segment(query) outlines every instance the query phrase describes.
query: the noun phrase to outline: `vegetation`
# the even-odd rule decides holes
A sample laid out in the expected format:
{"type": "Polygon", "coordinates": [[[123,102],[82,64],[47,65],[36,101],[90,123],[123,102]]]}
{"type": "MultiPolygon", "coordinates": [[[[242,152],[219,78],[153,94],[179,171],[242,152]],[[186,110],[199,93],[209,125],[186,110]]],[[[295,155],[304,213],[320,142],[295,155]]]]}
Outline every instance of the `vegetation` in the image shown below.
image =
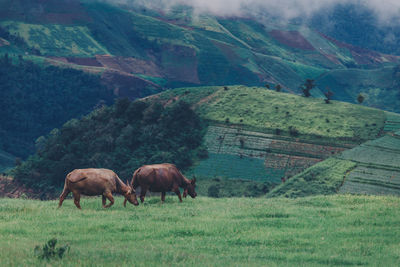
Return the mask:
{"type": "Polygon", "coordinates": [[[115,205],[110,209],[103,209],[99,198],[83,198],[85,208],[81,211],[75,208],[72,200],[66,200],[62,208],[57,210],[57,201],[41,201],[14,199],[0,199],[0,256],[3,265],[10,266],[43,265],[33,253],[33,248],[54,237],[62,244],[68,243],[71,248],[59,263],[70,266],[111,265],[157,266],[162,265],[195,266],[266,266],[324,266],[329,265],[396,266],[398,262],[399,232],[399,218],[400,199],[391,197],[342,196],[323,196],[294,199],[236,198],[188,198],[179,204],[176,196],[167,196],[166,203],[161,205],[159,197],[150,198],[144,205],[122,207],[123,198],[117,196],[115,205]]]}
{"type": "Polygon", "coordinates": [[[272,197],[282,196],[283,197],[300,197],[323,194],[324,195],[336,194],[343,183],[346,175],[348,172],[355,168],[356,164],[351,161],[342,160],[334,158],[330,158],[307,169],[303,172],[287,180],[285,183],[278,186],[271,191],[267,196],[272,197]]]}
{"type": "Polygon", "coordinates": [[[114,95],[100,83],[100,77],[88,74],[81,71],[51,67],[41,67],[21,58],[15,64],[7,54],[0,58],[0,105],[4,108],[0,108],[0,149],[16,156],[24,158],[34,151],[34,140],[40,136],[46,134],[54,128],[61,126],[63,122],[89,112],[101,101],[110,103],[114,95]]]}
{"type": "Polygon", "coordinates": [[[327,105],[319,99],[305,98],[286,93],[279,93],[259,87],[230,86],[228,92],[221,87],[180,88],[157,95],[162,101],[167,101],[175,97],[188,102],[195,106],[198,113],[201,117],[214,123],[224,124],[227,117],[231,124],[245,128],[253,129],[263,132],[273,132],[277,129],[281,129],[283,134],[289,135],[290,128],[295,128],[300,136],[313,135],[313,140],[317,141],[316,136],[320,138],[332,138],[331,143],[340,142],[340,138],[356,142],[373,139],[377,136],[384,125],[385,115],[383,111],[352,104],[334,101],[332,105],[327,105]]]}
{"type": "Polygon", "coordinates": [[[57,240],[56,238],[53,238],[48,241],[41,247],[40,246],[36,246],[34,250],[35,255],[40,259],[44,259],[48,260],[55,259],[58,257],[58,259],[62,259],[65,253],[69,250],[69,246],[67,245],[62,246],[56,248],[57,240]]]}
{"type": "Polygon", "coordinates": [[[242,179],[235,179],[223,177],[217,178],[213,178],[197,176],[198,180],[196,184],[196,191],[199,195],[211,197],[215,198],[234,197],[259,197],[263,196],[273,188],[276,184],[270,181],[266,181],[264,182],[256,180],[242,179]]]}
{"type": "Polygon", "coordinates": [[[141,101],[130,102],[126,99],[121,99],[111,107],[103,107],[84,117],[80,120],[74,119],[67,122],[59,129],[53,130],[48,136],[38,139],[37,146],[37,153],[12,171],[15,179],[33,188],[50,191],[62,187],[66,174],[74,169],[92,167],[112,169],[118,173],[121,178],[130,178],[136,168],[144,164],[150,164],[166,162],[174,163],[183,170],[191,165],[197,154],[196,149],[201,145],[204,132],[204,125],[199,117],[193,112],[188,104],[182,102],[166,107],[157,102],[151,104],[141,101]]]}
{"type": "Polygon", "coordinates": [[[364,102],[365,98],[361,93],[359,95],[358,93],[357,100],[360,105],[361,104],[364,102]]]}
{"type": "Polygon", "coordinates": [[[306,97],[310,97],[311,96],[311,92],[310,91],[315,87],[314,80],[310,79],[307,79],[305,83],[303,84],[301,88],[304,96],[306,97]]]}

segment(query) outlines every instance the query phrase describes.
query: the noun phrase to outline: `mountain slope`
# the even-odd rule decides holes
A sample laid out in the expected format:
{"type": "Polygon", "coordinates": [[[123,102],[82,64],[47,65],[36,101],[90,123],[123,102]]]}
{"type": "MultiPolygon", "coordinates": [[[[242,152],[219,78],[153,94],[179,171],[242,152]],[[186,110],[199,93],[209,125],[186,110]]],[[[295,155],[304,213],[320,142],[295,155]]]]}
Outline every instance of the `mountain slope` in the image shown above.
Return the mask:
{"type": "MultiPolygon", "coordinates": [[[[268,82],[272,86],[279,83],[289,92],[299,92],[299,87],[307,78],[316,79],[319,89],[315,89],[314,96],[321,96],[328,85],[323,78],[319,84],[320,75],[329,76],[332,70],[336,80],[332,85],[335,89],[335,99],[355,102],[354,96],[364,89],[345,82],[347,76],[352,74],[347,70],[355,68],[373,68],[378,79],[371,83],[370,87],[392,95],[397,101],[386,103],[387,99],[378,98],[373,102],[368,104],[398,112],[397,102],[399,98],[395,85],[382,82],[387,72],[383,65],[399,62],[397,57],[366,50],[342,43],[303,26],[271,24],[262,24],[250,18],[226,18],[204,15],[194,17],[192,9],[185,7],[175,7],[168,13],[143,8],[121,7],[89,1],[60,1],[60,7],[56,7],[53,1],[29,0],[29,9],[17,1],[2,0],[1,4],[5,7],[0,24],[4,33],[0,37],[4,39],[3,44],[10,44],[0,46],[0,53],[26,54],[26,52],[37,54],[49,64],[59,64],[82,68],[88,71],[106,72],[114,77],[112,81],[123,79],[142,79],[142,83],[135,84],[138,88],[154,87],[176,87],[184,85],[215,85],[228,84],[263,85],[268,82]],[[335,85],[344,86],[339,90],[335,85]],[[347,92],[343,95],[340,90],[347,92]]],[[[356,83],[362,84],[364,78],[360,76],[356,83]]],[[[133,99],[135,95],[123,94],[133,99]]],[[[111,80],[104,79],[109,85],[111,80]]]]}
{"type": "Polygon", "coordinates": [[[286,183],[279,186],[267,195],[273,197],[277,196],[294,197],[323,194],[349,193],[356,194],[385,195],[400,195],[400,131],[365,143],[352,149],[345,151],[306,170],[298,175],[293,177],[286,183]]]}

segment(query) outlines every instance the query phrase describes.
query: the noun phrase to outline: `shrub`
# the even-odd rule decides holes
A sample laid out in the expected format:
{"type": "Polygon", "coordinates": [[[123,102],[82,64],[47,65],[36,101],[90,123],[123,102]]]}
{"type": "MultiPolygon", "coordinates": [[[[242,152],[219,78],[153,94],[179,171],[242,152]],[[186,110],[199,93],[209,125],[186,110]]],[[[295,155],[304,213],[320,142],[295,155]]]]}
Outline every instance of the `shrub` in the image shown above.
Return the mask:
{"type": "Polygon", "coordinates": [[[216,185],[211,185],[208,189],[208,195],[209,197],[218,198],[219,196],[219,187],[216,185]]]}
{"type": "Polygon", "coordinates": [[[42,260],[44,259],[48,260],[53,259],[62,259],[65,253],[65,252],[69,251],[69,245],[67,244],[63,246],[56,248],[57,240],[58,239],[54,238],[46,242],[43,246],[44,247],[36,246],[34,249],[34,253],[38,258],[42,260]]]}
{"type": "Polygon", "coordinates": [[[290,135],[295,137],[299,135],[299,131],[294,127],[293,126],[289,126],[289,133],[290,135]]]}

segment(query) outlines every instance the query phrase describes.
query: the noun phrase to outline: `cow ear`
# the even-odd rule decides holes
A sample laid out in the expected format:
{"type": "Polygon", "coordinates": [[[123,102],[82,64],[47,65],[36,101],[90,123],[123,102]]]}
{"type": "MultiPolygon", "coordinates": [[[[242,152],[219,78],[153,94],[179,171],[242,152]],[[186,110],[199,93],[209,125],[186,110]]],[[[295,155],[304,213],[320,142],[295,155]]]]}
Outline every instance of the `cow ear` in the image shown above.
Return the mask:
{"type": "Polygon", "coordinates": [[[130,186],[127,178],[126,183],[126,184],[129,188],[130,186]]]}
{"type": "Polygon", "coordinates": [[[192,181],[191,179],[191,184],[195,184],[196,180],[196,177],[193,177],[192,181]]]}

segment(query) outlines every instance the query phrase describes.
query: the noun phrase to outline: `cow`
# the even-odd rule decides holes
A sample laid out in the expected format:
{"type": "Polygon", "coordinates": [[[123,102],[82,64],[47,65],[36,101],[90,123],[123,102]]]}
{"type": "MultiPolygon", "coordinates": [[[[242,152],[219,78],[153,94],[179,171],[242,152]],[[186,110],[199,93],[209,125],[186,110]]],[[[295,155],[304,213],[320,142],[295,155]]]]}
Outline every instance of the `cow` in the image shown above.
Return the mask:
{"type": "Polygon", "coordinates": [[[184,195],[189,194],[193,199],[198,195],[195,191],[195,184],[196,180],[194,177],[191,181],[182,175],[175,165],[167,163],[163,163],[164,164],[145,165],[139,168],[134,172],[131,184],[132,189],[135,190],[140,186],[141,188],[140,199],[143,204],[147,190],[154,192],[161,192],[161,201],[164,202],[166,193],[171,191],[176,193],[179,198],[179,201],[182,202],[182,199],[180,191],[180,187],[184,189],[184,195]]]}
{"type": "Polygon", "coordinates": [[[74,202],[77,208],[81,210],[80,201],[80,196],[81,194],[89,196],[93,196],[102,195],[102,200],[103,208],[107,208],[113,205],[114,203],[113,193],[119,193],[125,197],[124,205],[126,208],[126,202],[127,200],[134,205],[138,205],[139,204],[136,198],[135,192],[129,184],[128,181],[125,185],[114,171],[107,169],[100,169],[90,168],[88,169],[75,169],[66,176],[64,188],[62,194],[60,195],[58,208],[60,208],[67,195],[71,192],[73,192],[74,202]],[[111,202],[106,206],[106,198],[111,202]]]}

